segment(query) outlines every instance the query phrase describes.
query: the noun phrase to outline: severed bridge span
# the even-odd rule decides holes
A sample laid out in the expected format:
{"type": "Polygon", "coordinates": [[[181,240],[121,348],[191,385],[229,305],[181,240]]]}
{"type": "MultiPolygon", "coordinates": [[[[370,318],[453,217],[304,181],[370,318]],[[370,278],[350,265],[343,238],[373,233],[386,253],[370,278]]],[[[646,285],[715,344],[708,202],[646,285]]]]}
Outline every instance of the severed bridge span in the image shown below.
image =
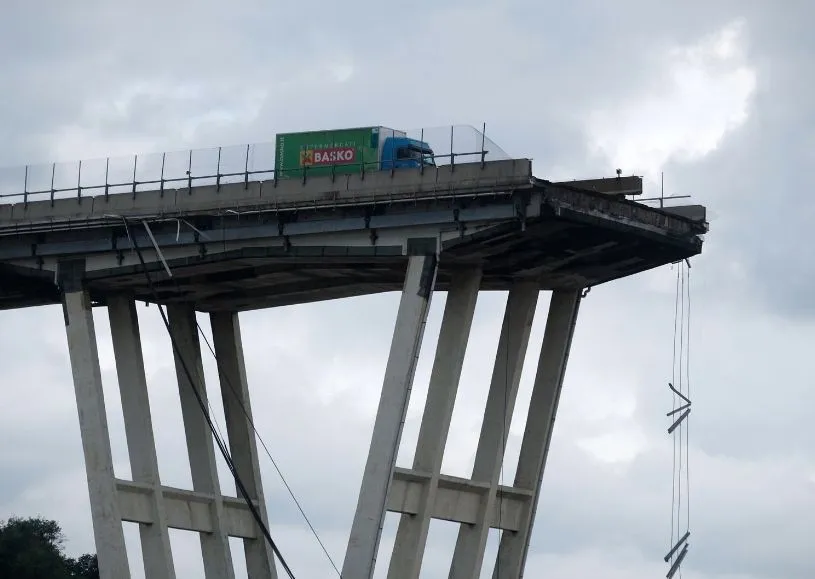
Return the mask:
{"type": "Polygon", "coordinates": [[[131,181],[110,184],[107,161],[105,184],[86,185],[80,167],[73,188],[55,186],[56,166],[50,168],[50,187],[32,188],[29,167],[20,188],[0,198],[0,310],[62,303],[77,404],[100,574],[106,579],[131,577],[122,521],[138,523],[147,578],[175,578],[168,527],[199,532],[207,579],[234,577],[228,537],[242,538],[249,577],[257,579],[297,574],[271,540],[258,460],[241,343],[238,312],[397,290],[401,296],[368,455],[341,573],[345,579],[368,579],[373,576],[386,511],[402,514],[387,573],[390,579],[418,578],[432,518],[461,523],[449,575],[457,579],[480,577],[489,529],[502,530],[493,578],[520,578],[523,572],[566,364],[582,295],[585,289],[700,254],[707,223],[702,205],[657,207],[631,200],[642,193],[642,180],[631,176],[555,183],[534,177],[530,159],[517,158],[457,157],[454,151],[436,167],[278,180],[271,171],[250,170],[248,146],[245,167],[225,172],[218,149],[218,168],[197,178],[190,152],[189,168],[167,178],[163,155],[160,179],[138,178],[136,157],[131,181]],[[476,302],[480,291],[509,291],[472,476],[468,479],[445,475],[440,469],[476,302]],[[137,300],[161,305],[172,340],[193,488],[170,488],[160,483],[136,311],[137,300]],[[429,306],[435,291],[448,292],[412,469],[394,466],[429,306]],[[499,473],[539,292],[553,292],[516,474],[512,486],[499,485],[499,473]],[[114,477],[92,310],[104,306],[109,315],[133,481],[114,477]],[[196,312],[210,315],[229,442],[227,449],[212,433],[208,418],[196,312]],[[227,454],[239,496],[223,496],[216,469],[216,449],[227,454]]]}

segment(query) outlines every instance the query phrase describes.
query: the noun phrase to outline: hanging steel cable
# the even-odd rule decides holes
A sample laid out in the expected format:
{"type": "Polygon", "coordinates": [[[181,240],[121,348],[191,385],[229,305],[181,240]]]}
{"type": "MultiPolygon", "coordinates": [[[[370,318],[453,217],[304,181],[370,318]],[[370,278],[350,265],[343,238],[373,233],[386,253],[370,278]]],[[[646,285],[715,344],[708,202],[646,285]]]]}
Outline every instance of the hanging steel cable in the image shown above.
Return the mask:
{"type": "MultiPolygon", "coordinates": [[[[294,579],[294,574],[280,551],[252,500],[240,477],[229,453],[218,430],[214,424],[207,405],[197,387],[191,371],[179,348],[172,332],[170,324],[164,309],[158,304],[158,300],[154,299],[170,338],[173,349],[180,363],[213,437],[235,481],[237,489],[242,496],[250,512],[268,543],[280,562],[290,579],[294,579]]],[[[130,227],[127,219],[123,217],[124,226],[136,252],[151,294],[155,299],[157,294],[141,250],[130,231],[130,227]]],[[[165,268],[168,267],[156,245],[159,256],[165,268]]],[[[154,239],[145,223],[148,234],[155,245],[154,239]]]]}
{"type": "Polygon", "coordinates": [[[672,376],[668,386],[672,392],[673,408],[665,416],[672,417],[679,414],[668,428],[668,433],[672,435],[673,450],[671,518],[669,550],[663,560],[670,565],[666,578],[671,579],[677,572],[681,573],[680,567],[688,552],[690,531],[689,486],[690,482],[689,469],[688,421],[691,408],[689,381],[690,368],[689,353],[690,310],[689,295],[690,266],[689,260],[678,262],[676,286],[672,365],[672,376]],[[682,534],[682,518],[683,497],[685,509],[685,530],[682,534]],[[685,486],[683,490],[683,469],[685,486]]]}

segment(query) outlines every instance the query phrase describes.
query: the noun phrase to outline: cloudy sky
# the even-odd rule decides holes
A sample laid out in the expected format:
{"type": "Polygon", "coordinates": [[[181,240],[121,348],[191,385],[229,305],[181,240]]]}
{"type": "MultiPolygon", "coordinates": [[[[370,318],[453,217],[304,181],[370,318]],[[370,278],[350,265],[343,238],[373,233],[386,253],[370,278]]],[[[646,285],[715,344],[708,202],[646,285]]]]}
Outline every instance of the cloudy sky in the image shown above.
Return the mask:
{"type": "MultiPolygon", "coordinates": [[[[718,0],[674,2],[575,0],[567,7],[516,0],[417,2],[387,8],[372,0],[292,2],[79,2],[6,0],[0,24],[0,165],[269,141],[277,131],[374,124],[410,128],[486,122],[488,135],[512,156],[533,157],[536,176],[557,179],[611,176],[616,168],[645,176],[648,195],[659,194],[659,174],[664,170],[666,193],[689,194],[709,208],[711,231],[691,270],[690,373],[694,409],[690,426],[690,501],[692,544],[683,575],[691,579],[795,579],[815,576],[810,548],[815,540],[815,437],[810,356],[815,335],[814,261],[802,255],[815,209],[805,176],[815,158],[813,5],[802,0],[781,3],[718,0]]],[[[528,560],[526,577],[650,579],[667,571],[662,557],[670,541],[672,449],[665,414],[673,404],[665,383],[671,378],[676,269],[667,267],[593,289],[582,305],[528,560]]],[[[241,315],[253,408],[261,434],[337,563],[341,563],[354,510],[399,296],[388,294],[241,315]]],[[[0,313],[0,474],[0,518],[41,514],[61,522],[72,554],[94,550],[80,438],[63,322],[59,306],[0,313]]],[[[485,293],[479,301],[443,469],[452,475],[469,476],[506,295],[485,293]]],[[[190,487],[169,341],[155,309],[139,308],[163,483],[190,487]]],[[[273,533],[298,577],[329,577],[333,573],[267,458],[261,457],[273,533]]],[[[117,477],[130,477],[106,312],[95,311],[117,477]]],[[[444,293],[434,299],[399,462],[410,465],[444,301],[444,293]]],[[[506,461],[505,479],[513,477],[548,300],[541,296],[506,461]]],[[[423,577],[445,577],[455,538],[453,525],[433,522],[423,577]]],[[[202,577],[197,537],[173,531],[172,542],[179,577],[202,577]]],[[[134,577],[143,577],[137,528],[125,525],[134,577]]],[[[220,413],[212,357],[205,356],[213,405],[220,413]]],[[[396,519],[388,515],[383,552],[392,544],[396,519]]],[[[223,489],[232,494],[235,485],[222,476],[223,489]]]]}

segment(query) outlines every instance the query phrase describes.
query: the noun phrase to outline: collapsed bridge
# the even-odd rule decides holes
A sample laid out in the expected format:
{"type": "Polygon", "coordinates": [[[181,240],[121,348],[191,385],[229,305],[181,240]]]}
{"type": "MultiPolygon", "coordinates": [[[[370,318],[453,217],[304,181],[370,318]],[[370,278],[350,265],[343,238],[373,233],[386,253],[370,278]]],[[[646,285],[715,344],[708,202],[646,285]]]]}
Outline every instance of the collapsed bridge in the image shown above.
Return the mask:
{"type": "Polygon", "coordinates": [[[263,532],[275,513],[266,513],[243,364],[238,313],[257,309],[400,290],[401,299],[356,512],[341,575],[365,579],[373,575],[385,511],[402,513],[388,574],[393,579],[418,576],[432,517],[461,523],[450,577],[478,577],[490,527],[503,530],[494,576],[519,578],[523,571],[556,411],[580,300],[585,289],[700,254],[707,227],[704,206],[655,208],[625,198],[643,192],[640,178],[628,177],[556,183],[534,178],[529,159],[504,159],[362,174],[177,186],[125,192],[0,204],[0,309],[63,303],[75,386],[101,576],[130,577],[121,521],[139,522],[147,577],[175,577],[167,528],[200,532],[207,577],[233,577],[228,536],[243,538],[250,577],[277,577],[276,556],[263,532]],[[158,473],[135,308],[137,300],[167,306],[193,481],[192,490],[165,487],[158,473]],[[440,469],[478,292],[509,291],[509,295],[472,476],[466,479],[444,475],[440,469]],[[195,396],[206,396],[195,312],[210,313],[235,475],[242,480],[246,495],[238,498],[221,495],[212,437],[195,396]],[[91,307],[106,307],[109,312],[134,481],[114,478],[91,307]],[[448,292],[414,463],[411,469],[396,468],[395,461],[428,310],[434,291],[448,292]],[[553,294],[514,485],[501,487],[498,478],[531,326],[540,291],[553,294]]]}

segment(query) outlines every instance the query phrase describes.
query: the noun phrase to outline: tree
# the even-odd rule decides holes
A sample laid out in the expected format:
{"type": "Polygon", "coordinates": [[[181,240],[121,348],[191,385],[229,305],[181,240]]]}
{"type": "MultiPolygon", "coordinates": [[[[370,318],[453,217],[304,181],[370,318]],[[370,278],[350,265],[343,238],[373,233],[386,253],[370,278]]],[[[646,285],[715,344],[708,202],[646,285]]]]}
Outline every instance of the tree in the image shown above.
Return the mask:
{"type": "Polygon", "coordinates": [[[99,579],[99,575],[97,555],[85,554],[76,559],[66,559],[66,566],[69,572],[69,576],[73,579],[99,579]]]}
{"type": "Polygon", "coordinates": [[[5,523],[0,522],[0,576],[18,579],[98,579],[99,575],[96,555],[84,554],[75,560],[63,554],[64,537],[61,529],[57,522],[38,517],[30,518],[20,518],[12,517],[5,523]]]}

